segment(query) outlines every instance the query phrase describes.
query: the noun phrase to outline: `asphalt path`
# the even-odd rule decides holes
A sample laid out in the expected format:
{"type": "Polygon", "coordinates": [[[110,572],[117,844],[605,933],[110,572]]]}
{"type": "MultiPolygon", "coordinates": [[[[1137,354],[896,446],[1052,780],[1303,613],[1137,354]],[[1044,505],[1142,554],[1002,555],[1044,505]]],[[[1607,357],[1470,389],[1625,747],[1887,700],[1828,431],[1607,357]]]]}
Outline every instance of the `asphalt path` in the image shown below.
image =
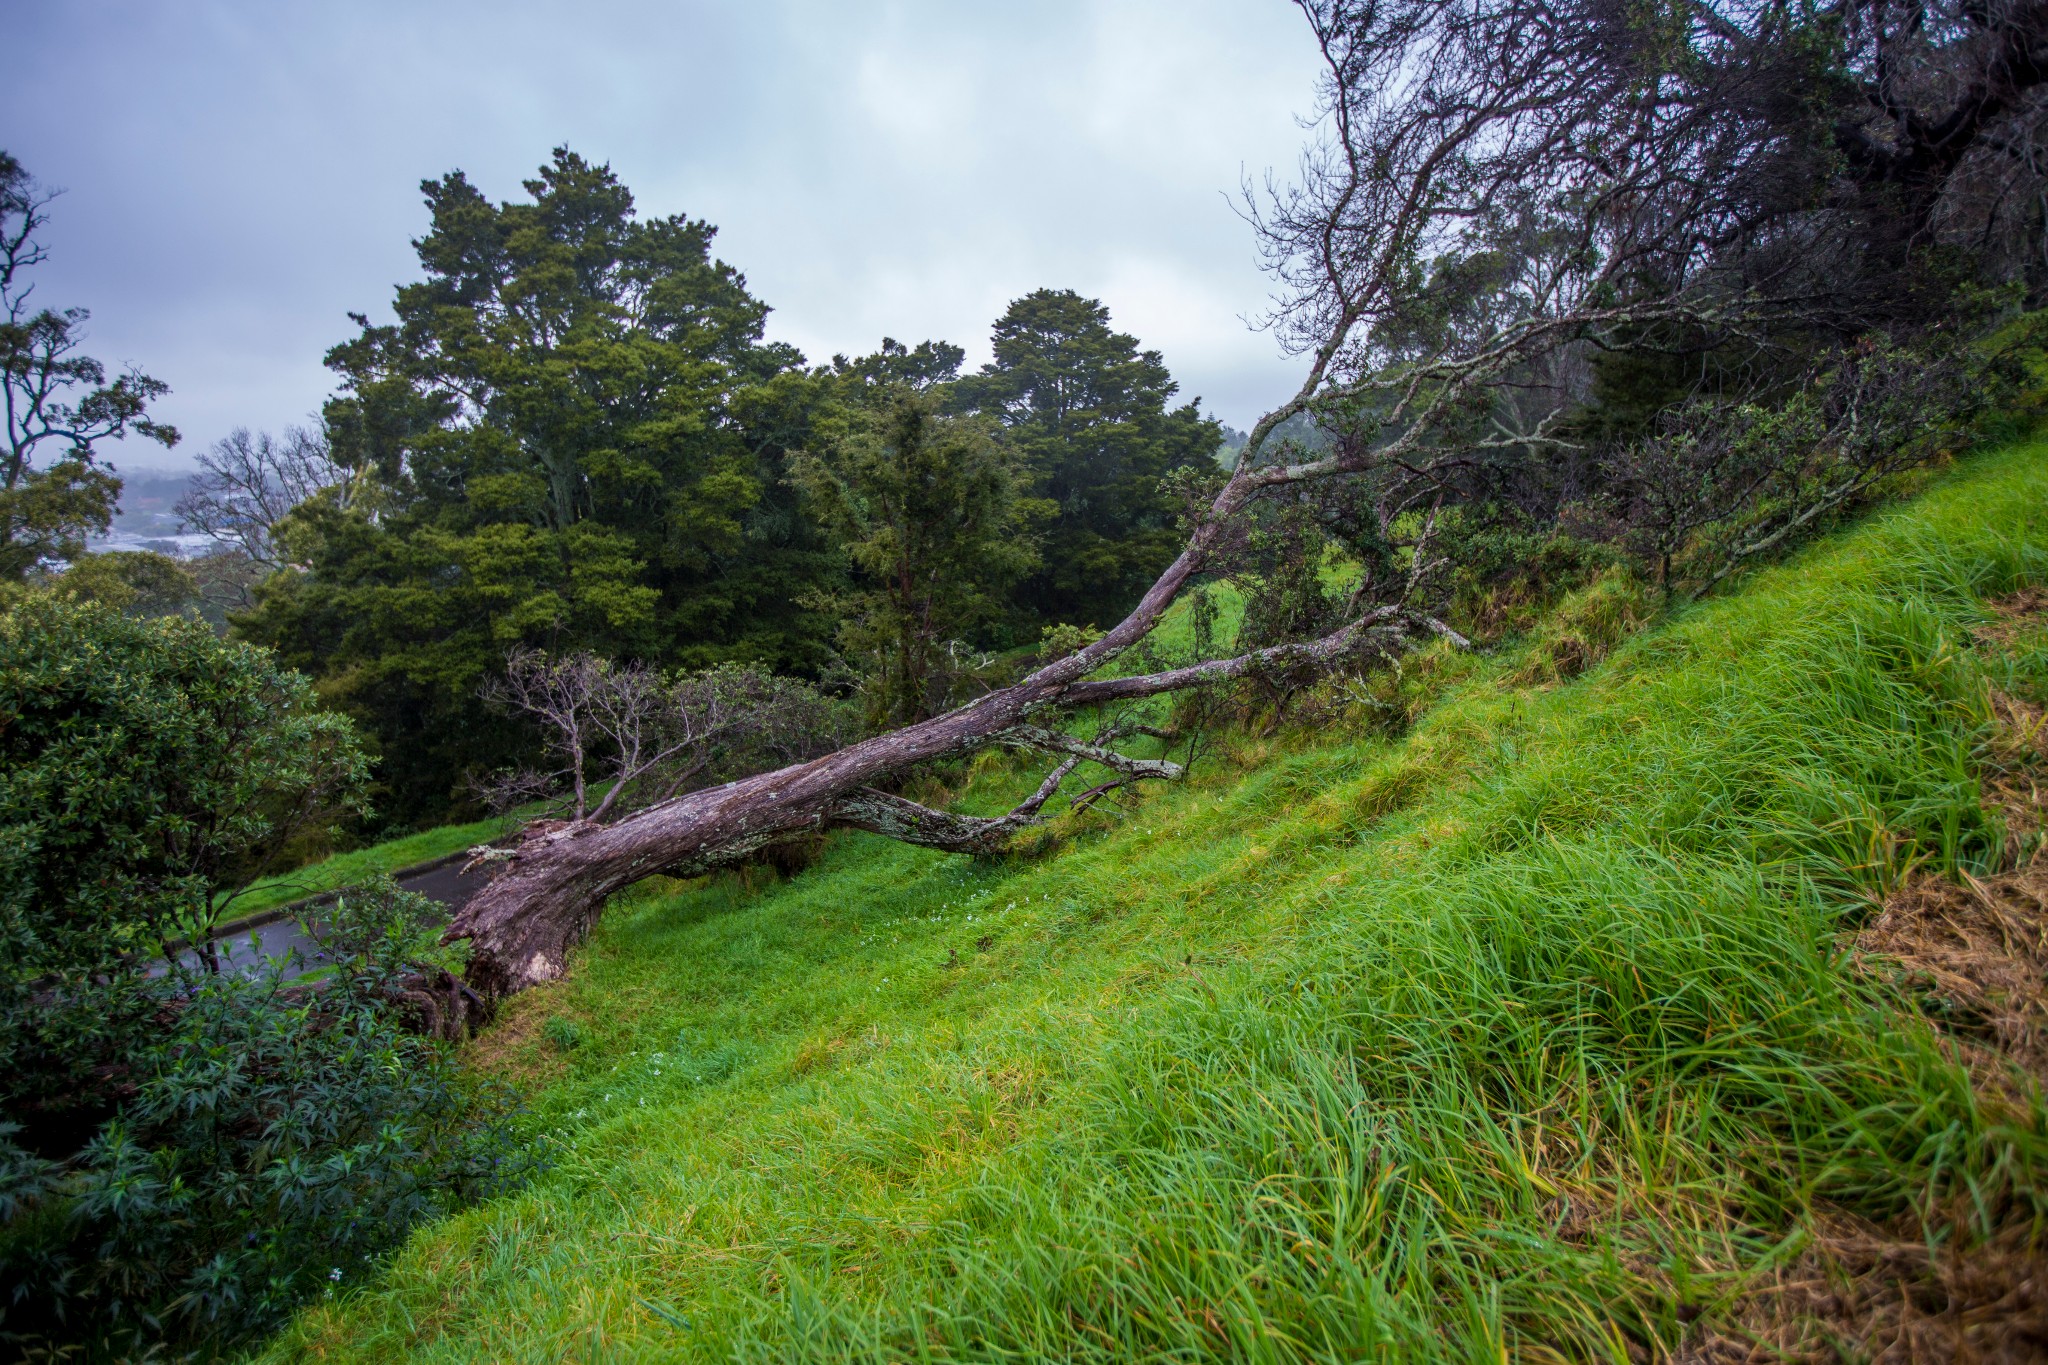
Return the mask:
{"type": "MultiPolygon", "coordinates": [[[[254,974],[266,960],[287,959],[287,978],[321,966],[318,943],[300,921],[309,912],[317,928],[319,922],[317,906],[256,928],[222,935],[215,940],[225,970],[254,974]]],[[[464,869],[464,859],[429,864],[394,877],[400,889],[417,893],[442,904],[450,917],[489,880],[488,868],[464,869]]],[[[189,948],[180,958],[188,965],[198,965],[198,952],[189,948]]],[[[151,973],[158,974],[164,970],[161,966],[151,973]]]]}
{"type": "Polygon", "coordinates": [[[489,881],[488,867],[478,867],[465,871],[464,860],[429,866],[413,874],[399,876],[398,883],[402,889],[420,894],[446,905],[451,916],[489,881]]]}

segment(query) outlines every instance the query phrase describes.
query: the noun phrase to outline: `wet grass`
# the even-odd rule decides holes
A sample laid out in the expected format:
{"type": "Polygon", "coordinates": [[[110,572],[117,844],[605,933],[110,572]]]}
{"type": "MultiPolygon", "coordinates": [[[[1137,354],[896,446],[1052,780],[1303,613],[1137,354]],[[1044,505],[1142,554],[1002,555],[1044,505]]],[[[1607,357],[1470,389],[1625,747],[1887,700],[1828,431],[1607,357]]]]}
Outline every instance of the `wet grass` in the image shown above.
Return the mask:
{"type": "MultiPolygon", "coordinates": [[[[423,1231],[380,1279],[315,1307],[272,1347],[279,1360],[1254,1360],[1642,1358],[1731,1315],[1752,1279],[1793,1252],[1819,1219],[1930,1217],[1930,1233],[1967,1245],[2043,1212],[2048,1118],[2030,1085],[1992,1103],[1900,995],[1853,967],[1840,945],[1881,897],[1917,873],[1988,874],[2009,856],[2001,815],[1979,799],[1992,684],[2018,695],[2048,686],[2048,653],[1988,653],[1970,642],[1991,598],[2048,579],[2048,450],[2032,446],[1973,462],[1915,501],[1616,646],[1586,673],[1542,654],[1628,613],[1606,599],[1565,604],[1574,626],[1484,658],[1433,653],[1409,671],[1432,703],[1398,740],[1351,723],[1223,745],[1184,785],[1063,829],[1060,849],[1037,860],[979,864],[849,836],[795,880],[647,886],[612,906],[566,982],[520,997],[473,1050],[477,1065],[524,1080],[557,1154],[533,1190],[423,1231]]],[[[993,810],[1031,777],[989,761],[962,799],[993,810]]]]}

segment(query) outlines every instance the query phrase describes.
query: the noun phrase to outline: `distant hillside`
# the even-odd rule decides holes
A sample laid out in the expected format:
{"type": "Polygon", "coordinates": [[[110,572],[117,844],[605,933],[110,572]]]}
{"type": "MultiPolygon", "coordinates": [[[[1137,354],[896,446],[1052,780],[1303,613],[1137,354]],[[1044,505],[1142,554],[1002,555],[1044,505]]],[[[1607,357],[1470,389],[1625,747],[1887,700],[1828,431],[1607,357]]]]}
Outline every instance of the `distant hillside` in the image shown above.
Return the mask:
{"type": "Polygon", "coordinates": [[[149,549],[171,554],[192,554],[207,546],[206,538],[184,533],[174,508],[195,477],[189,472],[148,469],[121,469],[122,493],[110,535],[91,544],[94,550],[121,549],[149,549]]]}

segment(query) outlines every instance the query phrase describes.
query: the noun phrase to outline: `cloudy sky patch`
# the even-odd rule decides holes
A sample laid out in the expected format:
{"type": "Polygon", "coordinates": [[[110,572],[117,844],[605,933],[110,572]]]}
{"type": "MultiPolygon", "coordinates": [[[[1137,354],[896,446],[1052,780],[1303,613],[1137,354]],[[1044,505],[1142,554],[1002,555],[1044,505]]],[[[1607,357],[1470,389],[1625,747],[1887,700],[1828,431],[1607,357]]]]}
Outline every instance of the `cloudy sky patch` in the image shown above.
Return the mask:
{"type": "MultiPolygon", "coordinates": [[[[1039,286],[1071,287],[1104,300],[1118,325],[1162,351],[1187,395],[1240,428],[1290,391],[1299,367],[1248,322],[1267,300],[1252,238],[1231,204],[1242,176],[1293,165],[1317,69],[1305,26],[1286,0],[1106,0],[1005,4],[604,0],[578,4],[373,0],[319,7],[224,0],[68,0],[11,15],[12,72],[0,95],[0,141],[46,184],[60,188],[39,290],[47,303],[91,308],[91,352],[112,363],[135,363],[174,386],[163,413],[185,431],[184,459],[237,425],[275,429],[313,413],[332,387],[320,356],[350,333],[348,310],[386,316],[393,285],[417,275],[409,242],[426,227],[418,182],[460,167],[493,199],[511,198],[558,143],[613,166],[648,214],[688,213],[719,225],[718,250],[774,309],[769,330],[816,360],[872,349],[881,337],[951,339],[985,359],[989,324],[1010,299],[1039,286]]],[[[114,458],[161,465],[164,457],[134,445],[114,458]]]]}

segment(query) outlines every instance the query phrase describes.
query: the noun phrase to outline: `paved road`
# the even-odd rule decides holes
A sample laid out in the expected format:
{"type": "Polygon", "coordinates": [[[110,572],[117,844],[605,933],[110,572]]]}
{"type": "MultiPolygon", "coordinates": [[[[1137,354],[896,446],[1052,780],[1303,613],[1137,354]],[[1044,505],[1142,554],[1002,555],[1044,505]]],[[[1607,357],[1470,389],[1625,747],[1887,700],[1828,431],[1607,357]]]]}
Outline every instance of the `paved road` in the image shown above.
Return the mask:
{"type": "MultiPolygon", "coordinates": [[[[217,940],[226,969],[253,973],[264,960],[287,958],[296,948],[303,964],[288,971],[289,976],[318,965],[318,944],[301,926],[296,916],[290,916],[254,931],[225,936],[217,940]]],[[[466,873],[460,860],[396,878],[401,889],[421,894],[444,905],[451,916],[488,880],[488,869],[479,868],[466,873]]],[[[197,965],[197,951],[189,950],[181,956],[189,965],[197,965]]],[[[161,966],[151,973],[160,974],[161,966]]]]}
{"type": "Polygon", "coordinates": [[[489,879],[489,869],[481,867],[465,872],[463,862],[454,862],[399,879],[400,888],[423,895],[447,905],[451,915],[471,898],[489,879]]]}

